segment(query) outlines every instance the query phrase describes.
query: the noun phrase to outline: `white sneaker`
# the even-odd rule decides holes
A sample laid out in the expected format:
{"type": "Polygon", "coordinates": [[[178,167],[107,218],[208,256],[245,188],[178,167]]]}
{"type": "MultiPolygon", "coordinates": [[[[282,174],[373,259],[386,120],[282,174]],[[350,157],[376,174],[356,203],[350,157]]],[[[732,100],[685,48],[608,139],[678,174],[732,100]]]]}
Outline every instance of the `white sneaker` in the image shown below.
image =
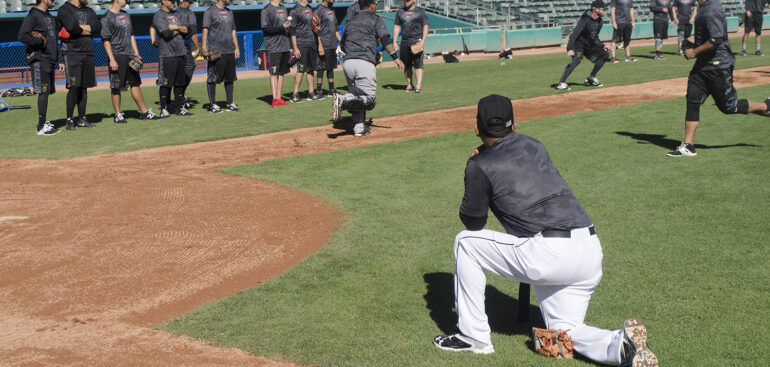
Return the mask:
{"type": "Polygon", "coordinates": [[[571,90],[571,89],[567,83],[559,83],[555,88],[558,90],[571,90]]]}
{"type": "Polygon", "coordinates": [[[673,157],[692,156],[696,156],[697,154],[693,145],[682,142],[680,146],[678,146],[675,150],[668,153],[667,154],[668,156],[673,157]]]}
{"type": "Polygon", "coordinates": [[[494,349],[492,345],[480,342],[459,333],[451,335],[439,335],[434,338],[434,345],[441,349],[449,351],[469,351],[478,354],[490,354],[494,353],[494,349]]]}
{"type": "Polygon", "coordinates": [[[46,121],[43,126],[40,130],[37,130],[37,135],[42,136],[50,136],[55,135],[58,133],[58,129],[55,128],[54,125],[47,121],[46,121]]]}

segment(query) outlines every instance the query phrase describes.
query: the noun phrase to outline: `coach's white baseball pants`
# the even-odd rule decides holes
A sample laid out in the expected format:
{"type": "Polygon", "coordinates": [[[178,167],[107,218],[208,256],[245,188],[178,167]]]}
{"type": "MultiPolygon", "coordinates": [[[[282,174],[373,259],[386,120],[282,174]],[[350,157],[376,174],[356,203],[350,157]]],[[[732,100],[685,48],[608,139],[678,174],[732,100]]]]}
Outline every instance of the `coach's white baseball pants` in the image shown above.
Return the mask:
{"type": "Polygon", "coordinates": [[[503,277],[531,284],[536,294],[547,328],[568,330],[576,352],[599,363],[619,364],[623,337],[622,330],[609,331],[585,325],[584,320],[591,295],[599,283],[602,275],[601,265],[603,254],[597,235],[590,236],[588,228],[572,229],[571,238],[544,238],[540,233],[527,239],[489,230],[472,231],[464,230],[457,235],[454,246],[456,263],[455,278],[455,297],[459,328],[461,333],[474,339],[491,345],[490,329],[485,309],[486,270],[503,277]]]}

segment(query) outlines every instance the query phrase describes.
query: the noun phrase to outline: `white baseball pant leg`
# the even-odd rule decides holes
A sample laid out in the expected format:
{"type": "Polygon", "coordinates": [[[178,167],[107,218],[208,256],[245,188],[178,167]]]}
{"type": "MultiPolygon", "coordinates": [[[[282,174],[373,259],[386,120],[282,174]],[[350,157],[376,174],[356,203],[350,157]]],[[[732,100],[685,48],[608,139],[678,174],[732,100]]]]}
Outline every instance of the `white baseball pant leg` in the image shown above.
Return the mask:
{"type": "Polygon", "coordinates": [[[572,230],[572,238],[545,238],[539,234],[529,238],[521,238],[490,230],[471,231],[465,230],[459,233],[455,240],[455,298],[458,317],[458,327],[463,335],[491,345],[490,329],[485,309],[486,271],[517,281],[532,284],[547,328],[567,330],[578,353],[597,362],[611,364],[619,364],[623,337],[622,330],[609,331],[585,325],[584,320],[590,299],[601,278],[602,249],[597,236],[591,236],[587,228],[572,230]]]}
{"type": "MultiPolygon", "coordinates": [[[[364,104],[368,104],[375,99],[377,86],[376,73],[375,65],[370,62],[359,59],[348,59],[343,62],[343,67],[348,86],[348,93],[340,97],[343,104],[350,100],[357,98],[362,98],[364,104]]],[[[354,126],[353,133],[360,133],[364,132],[364,125],[366,109],[354,110],[350,110],[354,126]]]]}

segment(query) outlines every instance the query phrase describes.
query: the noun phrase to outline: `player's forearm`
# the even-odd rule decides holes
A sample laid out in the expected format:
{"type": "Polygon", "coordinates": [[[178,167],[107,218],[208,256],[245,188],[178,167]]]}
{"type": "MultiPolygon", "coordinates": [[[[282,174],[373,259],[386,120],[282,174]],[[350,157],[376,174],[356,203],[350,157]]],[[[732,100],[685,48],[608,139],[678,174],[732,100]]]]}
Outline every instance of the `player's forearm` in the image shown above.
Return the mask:
{"type": "Polygon", "coordinates": [[[710,41],[706,41],[706,42],[699,46],[694,49],[695,56],[696,56],[702,53],[715,49],[716,46],[710,41]]]}
{"type": "Polygon", "coordinates": [[[141,57],[139,52],[136,40],[134,36],[132,34],[131,38],[131,42],[133,51],[135,56],[137,57],[141,57]]]}
{"type": "Polygon", "coordinates": [[[112,51],[111,42],[109,41],[103,41],[103,45],[107,56],[110,63],[116,63],[116,60],[112,51]]]}
{"type": "Polygon", "coordinates": [[[428,36],[429,30],[429,26],[427,25],[426,24],[423,28],[422,39],[423,43],[424,43],[428,36]]]}

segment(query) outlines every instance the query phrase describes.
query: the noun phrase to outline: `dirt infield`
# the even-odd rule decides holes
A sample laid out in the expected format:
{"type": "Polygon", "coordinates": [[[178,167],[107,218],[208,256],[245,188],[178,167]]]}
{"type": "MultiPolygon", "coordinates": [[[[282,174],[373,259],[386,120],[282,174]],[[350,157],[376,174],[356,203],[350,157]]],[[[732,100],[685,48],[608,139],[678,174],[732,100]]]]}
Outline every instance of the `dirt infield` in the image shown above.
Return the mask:
{"type": "MultiPolygon", "coordinates": [[[[375,124],[391,128],[374,128],[371,137],[353,138],[331,125],[236,139],[63,160],[0,160],[0,242],[3,246],[0,270],[0,365],[27,366],[62,365],[82,366],[205,365],[212,366],[293,365],[253,356],[240,350],[215,347],[198,340],[175,336],[147,327],[257,284],[295,265],[325,243],[342,218],[322,200],[281,186],[219,173],[213,170],[259,161],[331,151],[469,129],[473,127],[475,106],[378,119],[375,124]]],[[[639,103],[685,95],[685,77],[630,86],[601,88],[514,101],[516,118],[519,122],[563,114],[639,103]]],[[[770,67],[735,71],[736,87],[770,84],[770,67]]]]}

